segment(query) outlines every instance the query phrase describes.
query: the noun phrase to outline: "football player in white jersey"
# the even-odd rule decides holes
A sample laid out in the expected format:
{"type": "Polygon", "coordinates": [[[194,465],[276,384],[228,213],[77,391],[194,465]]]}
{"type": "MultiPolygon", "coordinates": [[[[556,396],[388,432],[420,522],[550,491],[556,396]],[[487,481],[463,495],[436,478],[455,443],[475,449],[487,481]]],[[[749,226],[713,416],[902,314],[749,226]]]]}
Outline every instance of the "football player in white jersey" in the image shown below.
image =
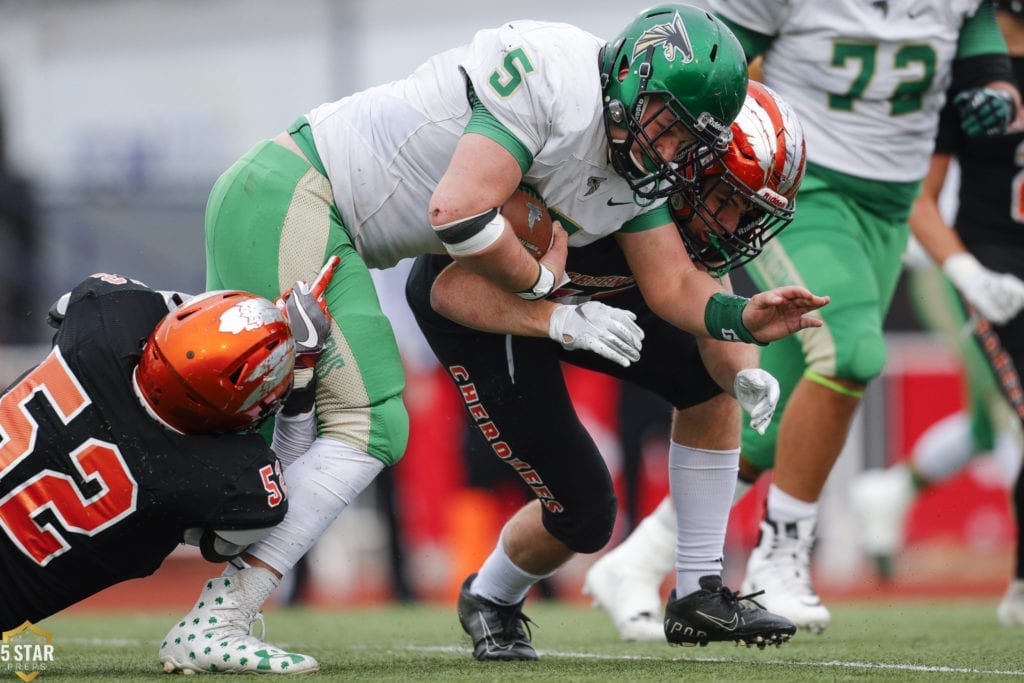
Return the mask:
{"type": "MultiPolygon", "coordinates": [[[[765,438],[745,424],[740,469],[741,491],[763,471],[775,467],[759,541],[749,560],[742,592],[765,590],[763,605],[814,632],[824,631],[831,618],[811,583],[810,562],[820,493],[846,438],[852,416],[867,383],[881,371],[886,356],[881,326],[896,284],[908,235],[908,216],[927,170],[945,94],[951,86],[965,136],[1000,134],[1014,118],[1020,99],[990,3],[979,0],[892,2],[886,0],[819,3],[812,0],[711,0],[711,8],[735,31],[750,59],[763,56],[763,80],[794,106],[805,126],[809,168],[798,198],[801,209],[792,226],[747,268],[757,285],[765,287],[799,283],[833,298],[821,315],[825,325],[761,349],[761,366],[779,378],[781,419],[773,421],[765,438]]],[[[667,557],[670,548],[655,527],[672,525],[670,510],[646,521],[614,560],[619,581],[593,582],[617,587],[619,596],[651,595],[660,581],[655,573],[630,571],[656,557],[667,557]]],[[[642,611],[649,600],[617,605],[617,624],[642,611]]],[[[609,572],[611,559],[595,570],[609,572]]],[[[606,605],[615,599],[605,595],[600,603],[606,605]]]]}
{"type": "Polygon", "coordinates": [[[743,591],[766,590],[764,606],[817,633],[825,629],[831,618],[811,583],[810,561],[820,493],[846,439],[850,423],[867,383],[882,371],[886,354],[882,324],[896,285],[909,233],[908,216],[928,169],[942,104],[951,85],[966,134],[977,136],[1002,132],[1015,116],[1020,99],[990,1],[984,0],[916,0],[911,2],[711,0],[712,10],[735,31],[750,59],[763,54],[764,81],[794,106],[805,126],[808,156],[807,175],[798,196],[800,211],[789,228],[746,269],[761,288],[798,283],[830,296],[833,302],[820,312],[824,325],[761,349],[761,366],[778,378],[782,389],[781,418],[772,423],[766,438],[744,426],[741,478],[775,467],[758,545],[749,559],[743,591]]]}
{"type": "MultiPolygon", "coordinates": [[[[970,139],[960,128],[953,106],[943,111],[929,171],[911,217],[911,228],[920,245],[918,262],[911,273],[911,293],[931,286],[932,295],[918,311],[927,328],[943,334],[958,353],[963,363],[969,413],[957,413],[935,423],[922,435],[907,458],[889,468],[866,470],[851,482],[850,497],[854,511],[861,516],[861,543],[885,570],[902,544],[906,512],[919,493],[946,480],[978,453],[991,453],[1009,487],[1018,522],[1013,577],[996,611],[998,622],[1007,627],[1024,627],[1024,525],[1019,524],[1024,506],[1024,477],[1020,472],[1024,402],[1020,374],[1024,364],[1024,207],[1020,200],[1020,175],[1024,160],[1024,123],[1019,119],[1004,135],[985,140],[970,139]],[[951,221],[946,217],[940,198],[949,186],[957,189],[957,209],[951,221]],[[960,165],[959,181],[946,182],[955,160],[960,165]]],[[[997,17],[1018,83],[1024,78],[1024,1],[996,0],[997,17]]]]}
{"type": "MultiPolygon", "coordinates": [[[[719,640],[762,646],[784,643],[797,630],[793,623],[758,607],[722,584],[724,538],[739,460],[740,403],[760,430],[770,421],[778,391],[775,379],[757,368],[756,347],[698,338],[656,314],[648,304],[651,282],[634,269],[620,237],[570,248],[566,267],[572,280],[545,302],[524,303],[441,256],[418,256],[408,279],[407,298],[426,339],[464,397],[470,417],[495,455],[515,469],[537,499],[521,508],[505,525],[494,549],[479,569],[464,580],[457,612],[480,660],[536,659],[522,607],[528,590],[538,579],[552,574],[575,553],[595,552],[608,542],[614,526],[617,504],[608,469],[598,449],[581,424],[564,386],[562,362],[605,373],[657,393],[674,407],[668,474],[679,522],[677,534],[667,534],[668,555],[675,558],[675,591],[663,613],[656,590],[643,623],[631,624],[673,644],[696,645],[719,640]],[[614,313],[621,316],[620,357],[566,352],[568,340],[591,335],[590,324],[614,313]],[[629,354],[642,337],[643,353],[638,359],[629,354]]],[[[679,220],[679,230],[692,258],[718,276],[753,258],[792,219],[794,198],[804,170],[804,145],[799,122],[789,107],[762,84],[751,83],[744,107],[732,126],[734,136],[722,161],[708,169],[699,184],[700,192],[672,198],[679,220]]]]}
{"type": "MultiPolygon", "coordinates": [[[[680,3],[647,10],[612,44],[567,24],[515,20],[476,34],[469,44],[433,56],[406,79],[376,87],[315,108],[273,139],[260,142],[218,179],[208,201],[206,219],[207,286],[273,294],[333,254],[342,262],[325,296],[334,314],[330,347],[317,363],[316,438],[306,452],[287,466],[290,512],[271,536],[244,554],[246,597],[226,617],[232,626],[217,636],[241,641],[267,595],[355,496],[404,453],[409,420],[402,401],[403,371],[391,325],[381,311],[368,268],[388,268],[403,258],[445,251],[461,264],[528,301],[546,297],[560,281],[567,247],[563,230],[540,264],[521,246],[498,209],[524,180],[538,190],[558,213],[572,243],[583,245],[616,231],[630,234],[623,241],[659,295],[658,303],[684,328],[698,335],[764,343],[817,322],[802,316],[828,301],[801,287],[787,287],[746,300],[728,295],[721,285],[692,264],[664,207],[664,198],[689,186],[724,153],[730,125],[742,106],[747,84],[745,57],[733,34],[706,11],[680,3]]],[[[205,671],[261,671],[257,659],[229,664],[198,650],[188,667],[205,671]]],[[[316,668],[315,659],[306,656],[291,672],[316,668]]],[[[598,322],[597,333],[613,335],[609,319],[598,322]]]]}

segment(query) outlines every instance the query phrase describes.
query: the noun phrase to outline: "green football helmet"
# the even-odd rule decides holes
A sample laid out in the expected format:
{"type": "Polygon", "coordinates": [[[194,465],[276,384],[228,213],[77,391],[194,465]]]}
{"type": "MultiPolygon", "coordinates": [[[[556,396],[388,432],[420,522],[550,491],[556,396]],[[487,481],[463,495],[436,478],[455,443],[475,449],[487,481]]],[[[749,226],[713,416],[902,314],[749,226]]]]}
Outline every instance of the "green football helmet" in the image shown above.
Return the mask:
{"type": "Polygon", "coordinates": [[[644,11],[613,41],[604,47],[601,54],[601,66],[605,124],[613,168],[627,180],[636,195],[646,198],[664,197],[692,186],[698,180],[702,170],[717,161],[726,150],[731,135],[730,126],[743,105],[748,82],[747,63],[742,46],[729,28],[707,11],[686,4],[663,4],[644,11]],[[677,125],[682,125],[694,139],[671,159],[662,158],[654,143],[677,125]],[[651,137],[645,130],[645,125],[662,115],[670,109],[677,122],[651,137]],[[625,140],[614,139],[611,132],[616,129],[626,132],[625,140]]]}

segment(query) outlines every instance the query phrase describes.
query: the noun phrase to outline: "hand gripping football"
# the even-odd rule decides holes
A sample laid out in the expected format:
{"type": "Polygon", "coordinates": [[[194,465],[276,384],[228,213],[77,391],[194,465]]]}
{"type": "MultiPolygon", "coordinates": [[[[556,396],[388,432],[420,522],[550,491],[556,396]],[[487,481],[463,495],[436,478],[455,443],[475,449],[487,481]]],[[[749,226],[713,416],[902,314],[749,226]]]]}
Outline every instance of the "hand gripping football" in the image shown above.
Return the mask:
{"type": "Polygon", "coordinates": [[[551,246],[553,239],[553,226],[551,217],[545,204],[536,193],[521,186],[509,198],[500,208],[500,212],[509,222],[517,237],[529,253],[539,260],[551,246]]]}

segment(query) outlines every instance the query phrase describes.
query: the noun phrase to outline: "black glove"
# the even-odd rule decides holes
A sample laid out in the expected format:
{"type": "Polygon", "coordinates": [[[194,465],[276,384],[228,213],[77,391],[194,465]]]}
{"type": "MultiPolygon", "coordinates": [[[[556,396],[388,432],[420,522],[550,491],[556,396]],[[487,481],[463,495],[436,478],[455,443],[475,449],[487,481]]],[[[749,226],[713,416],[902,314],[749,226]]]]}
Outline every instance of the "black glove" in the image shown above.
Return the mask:
{"type": "Polygon", "coordinates": [[[65,317],[69,302],[70,292],[64,294],[56,301],[52,304],[48,311],[47,320],[47,324],[54,329],[59,329],[65,317]]]}
{"type": "Polygon", "coordinates": [[[955,96],[954,103],[959,112],[963,132],[969,137],[978,137],[1004,134],[1016,117],[1016,108],[1011,94],[1005,90],[985,87],[964,90],[955,96]]]}
{"type": "Polygon", "coordinates": [[[317,382],[314,368],[296,369],[294,374],[292,387],[282,405],[282,415],[293,416],[306,413],[314,408],[317,382]]]}
{"type": "Polygon", "coordinates": [[[213,563],[219,563],[226,562],[236,557],[244,551],[247,546],[235,544],[229,542],[222,538],[214,530],[204,530],[199,542],[199,548],[204,559],[213,563]]]}

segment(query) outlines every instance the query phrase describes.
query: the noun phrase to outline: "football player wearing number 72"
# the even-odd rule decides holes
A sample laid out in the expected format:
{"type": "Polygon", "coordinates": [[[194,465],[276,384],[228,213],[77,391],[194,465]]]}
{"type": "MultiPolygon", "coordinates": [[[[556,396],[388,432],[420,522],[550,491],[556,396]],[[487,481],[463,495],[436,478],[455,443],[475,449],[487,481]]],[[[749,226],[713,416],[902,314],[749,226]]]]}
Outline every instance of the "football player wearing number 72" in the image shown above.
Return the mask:
{"type": "Polygon", "coordinates": [[[779,415],[764,437],[744,426],[741,476],[748,478],[775,467],[758,544],[751,554],[742,591],[765,590],[765,607],[816,633],[826,629],[831,617],[812,586],[810,564],[820,492],[845,442],[852,418],[868,383],[880,373],[887,357],[882,325],[895,289],[909,235],[908,216],[926,173],[947,88],[960,111],[964,133],[970,136],[1000,134],[1014,119],[1021,100],[990,0],[920,0],[916,2],[850,2],[711,0],[710,7],[736,34],[750,60],[762,54],[764,82],[792,105],[804,124],[808,157],[806,177],[797,198],[800,209],[791,225],[746,268],[761,290],[794,283],[831,296],[831,304],[819,312],[824,324],[760,349],[761,366],[780,381],[779,415]]]}

